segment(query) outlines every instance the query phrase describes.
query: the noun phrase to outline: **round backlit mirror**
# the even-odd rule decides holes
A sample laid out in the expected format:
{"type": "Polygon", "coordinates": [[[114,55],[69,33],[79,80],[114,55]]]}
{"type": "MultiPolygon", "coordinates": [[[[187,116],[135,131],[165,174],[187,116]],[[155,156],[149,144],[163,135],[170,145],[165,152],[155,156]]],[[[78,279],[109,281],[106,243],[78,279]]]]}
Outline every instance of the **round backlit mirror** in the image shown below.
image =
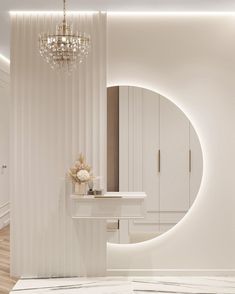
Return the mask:
{"type": "Polygon", "coordinates": [[[189,120],[185,115],[176,105],[166,98],[154,92],[141,88],[129,86],[118,86],[108,88],[107,103],[108,107],[107,126],[107,191],[142,191],[147,194],[146,203],[146,217],[142,219],[113,221],[107,222],[108,241],[116,243],[136,243],[157,237],[171,228],[186,214],[196,197],[201,183],[203,165],[202,152],[198,136],[189,120]]]}

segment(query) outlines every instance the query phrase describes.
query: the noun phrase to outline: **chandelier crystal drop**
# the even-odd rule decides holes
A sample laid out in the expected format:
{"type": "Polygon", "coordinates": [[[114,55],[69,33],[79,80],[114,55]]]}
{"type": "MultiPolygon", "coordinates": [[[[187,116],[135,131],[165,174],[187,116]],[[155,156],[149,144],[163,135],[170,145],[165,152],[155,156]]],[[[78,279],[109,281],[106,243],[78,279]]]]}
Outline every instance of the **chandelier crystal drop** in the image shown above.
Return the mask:
{"type": "Polygon", "coordinates": [[[71,72],[78,64],[83,62],[84,58],[88,55],[90,44],[90,37],[83,33],[72,33],[72,26],[67,23],[66,16],[66,0],[63,0],[64,7],[63,22],[56,27],[56,34],[44,33],[39,34],[39,50],[40,54],[50,66],[53,69],[57,69],[71,72]]]}

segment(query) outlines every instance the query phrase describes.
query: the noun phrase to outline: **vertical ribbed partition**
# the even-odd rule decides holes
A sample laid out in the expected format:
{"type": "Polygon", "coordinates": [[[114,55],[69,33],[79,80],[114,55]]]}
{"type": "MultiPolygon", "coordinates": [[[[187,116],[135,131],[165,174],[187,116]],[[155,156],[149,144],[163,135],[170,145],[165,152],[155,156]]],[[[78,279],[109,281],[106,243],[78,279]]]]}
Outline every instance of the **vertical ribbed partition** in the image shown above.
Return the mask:
{"type": "MultiPolygon", "coordinates": [[[[79,65],[79,69],[69,75],[52,71],[47,64],[43,61],[38,52],[38,36],[40,32],[54,31],[56,26],[61,20],[61,14],[42,14],[16,13],[11,16],[12,33],[11,42],[12,120],[10,168],[11,176],[11,273],[15,276],[40,277],[63,276],[75,276],[85,272],[79,254],[80,243],[78,234],[79,224],[71,219],[69,198],[71,187],[65,180],[65,173],[81,151],[85,154],[89,163],[93,166],[94,174],[102,176],[105,184],[106,164],[103,160],[106,156],[106,29],[106,15],[102,13],[79,14],[75,13],[69,15],[69,22],[73,23],[74,31],[84,31],[90,35],[92,40],[91,50],[88,58],[84,64],[79,65]]],[[[98,245],[94,241],[89,246],[90,250],[96,250],[98,245]]]]}

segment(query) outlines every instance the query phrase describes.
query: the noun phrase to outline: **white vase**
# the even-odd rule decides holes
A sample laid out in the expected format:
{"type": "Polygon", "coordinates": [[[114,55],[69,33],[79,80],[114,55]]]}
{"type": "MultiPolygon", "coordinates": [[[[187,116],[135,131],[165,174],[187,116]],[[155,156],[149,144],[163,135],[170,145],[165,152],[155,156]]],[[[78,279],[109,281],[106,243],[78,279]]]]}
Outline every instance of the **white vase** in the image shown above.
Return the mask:
{"type": "Polygon", "coordinates": [[[83,196],[87,195],[87,183],[75,183],[75,194],[83,196]]]}

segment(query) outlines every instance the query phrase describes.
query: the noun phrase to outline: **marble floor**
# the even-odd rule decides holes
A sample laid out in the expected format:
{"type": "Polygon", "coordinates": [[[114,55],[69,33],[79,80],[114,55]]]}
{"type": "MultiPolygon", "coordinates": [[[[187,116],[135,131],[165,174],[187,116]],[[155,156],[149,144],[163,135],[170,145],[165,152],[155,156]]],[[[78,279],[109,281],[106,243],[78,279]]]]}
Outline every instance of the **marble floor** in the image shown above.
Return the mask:
{"type": "Polygon", "coordinates": [[[171,293],[184,294],[192,293],[199,294],[226,294],[235,293],[235,277],[125,277],[105,277],[103,278],[65,278],[43,279],[22,279],[18,281],[16,285],[10,293],[13,294],[19,293],[20,294],[45,294],[49,293],[62,294],[122,294],[142,294],[146,293],[173,294],[171,293]]]}

